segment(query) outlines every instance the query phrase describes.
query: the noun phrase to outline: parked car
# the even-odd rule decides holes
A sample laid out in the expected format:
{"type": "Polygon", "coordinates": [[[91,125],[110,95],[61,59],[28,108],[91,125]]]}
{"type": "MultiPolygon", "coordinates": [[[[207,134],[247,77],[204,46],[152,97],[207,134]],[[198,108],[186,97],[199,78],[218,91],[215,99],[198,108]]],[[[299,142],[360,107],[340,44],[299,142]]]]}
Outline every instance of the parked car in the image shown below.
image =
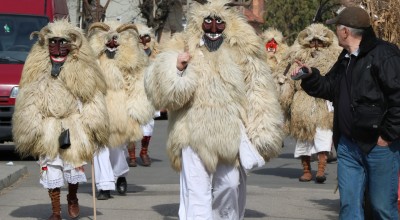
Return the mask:
{"type": "Polygon", "coordinates": [[[18,85],[20,80],[24,63],[31,48],[35,41],[30,39],[30,34],[34,31],[38,31],[48,24],[49,21],[68,17],[68,9],[66,0],[18,0],[18,3],[13,0],[2,0],[0,10],[0,143],[8,141],[12,141],[12,115],[14,111],[15,102],[19,89],[18,85]]]}

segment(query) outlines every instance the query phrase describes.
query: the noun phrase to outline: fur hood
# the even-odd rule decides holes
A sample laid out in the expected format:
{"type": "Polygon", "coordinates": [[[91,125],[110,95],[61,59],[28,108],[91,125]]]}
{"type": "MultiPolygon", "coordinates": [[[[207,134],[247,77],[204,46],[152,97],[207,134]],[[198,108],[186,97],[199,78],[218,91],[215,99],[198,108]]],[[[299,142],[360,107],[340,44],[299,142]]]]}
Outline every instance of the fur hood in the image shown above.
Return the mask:
{"type": "Polygon", "coordinates": [[[181,149],[190,146],[200,157],[208,171],[212,173],[216,170],[216,166],[221,163],[234,165],[238,165],[239,149],[241,134],[241,125],[245,126],[247,135],[260,153],[267,160],[278,155],[282,145],[282,116],[270,70],[264,60],[265,53],[260,47],[261,39],[236,9],[224,5],[229,1],[217,0],[203,5],[193,2],[188,25],[184,32],[175,34],[171,40],[163,47],[162,51],[146,71],[145,80],[146,92],[157,109],[168,109],[169,121],[167,148],[172,167],[177,170],[181,170],[181,149]],[[226,28],[223,33],[224,40],[219,49],[211,53],[200,43],[204,33],[201,27],[204,18],[213,15],[217,16],[226,22],[226,28]],[[178,54],[188,50],[192,58],[181,78],[177,73],[176,65],[178,54]]]}
{"type": "Polygon", "coordinates": [[[91,160],[96,149],[107,143],[109,134],[109,121],[104,96],[106,92],[106,86],[105,81],[91,49],[81,30],[73,26],[65,20],[60,20],[49,24],[36,34],[40,37],[34,45],[29,54],[24,67],[20,84],[20,92],[17,98],[13,120],[13,135],[17,150],[22,156],[47,157],[54,159],[59,153],[63,160],[77,166],[91,160]],[[71,49],[57,78],[51,75],[52,66],[49,51],[49,39],[54,37],[64,38],[70,43],[71,49]],[[65,150],[60,149],[58,139],[62,129],[69,129],[70,133],[71,147],[65,150]]]}

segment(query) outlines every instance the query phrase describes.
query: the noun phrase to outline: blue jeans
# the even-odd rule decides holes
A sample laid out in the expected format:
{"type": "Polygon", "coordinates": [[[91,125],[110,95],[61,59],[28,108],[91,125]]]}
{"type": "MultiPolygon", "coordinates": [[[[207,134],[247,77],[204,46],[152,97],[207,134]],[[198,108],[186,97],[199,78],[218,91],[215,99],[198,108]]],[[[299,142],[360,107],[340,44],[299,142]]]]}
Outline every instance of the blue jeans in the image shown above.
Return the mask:
{"type": "Polygon", "coordinates": [[[364,220],[364,211],[363,207],[364,197],[364,193],[366,188],[370,199],[374,219],[398,220],[397,198],[398,180],[399,165],[400,155],[399,157],[400,141],[393,142],[389,147],[384,147],[376,145],[369,154],[363,153],[356,143],[343,136],[340,139],[337,151],[338,167],[338,178],[340,197],[340,220],[364,220]]]}

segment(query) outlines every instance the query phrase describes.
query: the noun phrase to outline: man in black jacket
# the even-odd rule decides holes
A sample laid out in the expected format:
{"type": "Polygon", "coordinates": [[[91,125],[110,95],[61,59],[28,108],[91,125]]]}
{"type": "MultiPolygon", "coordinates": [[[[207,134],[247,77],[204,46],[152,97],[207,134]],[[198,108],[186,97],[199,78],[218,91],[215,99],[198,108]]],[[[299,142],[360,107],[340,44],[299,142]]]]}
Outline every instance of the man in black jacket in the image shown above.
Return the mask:
{"type": "Polygon", "coordinates": [[[397,200],[398,174],[399,170],[400,128],[400,51],[397,46],[376,38],[370,23],[369,15],[364,9],[357,7],[348,7],[332,19],[328,20],[326,24],[335,24],[340,47],[344,48],[337,61],[331,69],[325,76],[321,76],[318,69],[310,67],[298,61],[299,66],[291,73],[292,77],[297,76],[299,69],[303,68],[307,72],[302,79],[301,86],[311,96],[322,98],[332,101],[335,109],[333,135],[334,144],[337,149],[338,167],[338,179],[340,195],[340,219],[364,220],[364,213],[362,204],[365,190],[367,190],[372,206],[374,219],[398,219],[397,200]]]}

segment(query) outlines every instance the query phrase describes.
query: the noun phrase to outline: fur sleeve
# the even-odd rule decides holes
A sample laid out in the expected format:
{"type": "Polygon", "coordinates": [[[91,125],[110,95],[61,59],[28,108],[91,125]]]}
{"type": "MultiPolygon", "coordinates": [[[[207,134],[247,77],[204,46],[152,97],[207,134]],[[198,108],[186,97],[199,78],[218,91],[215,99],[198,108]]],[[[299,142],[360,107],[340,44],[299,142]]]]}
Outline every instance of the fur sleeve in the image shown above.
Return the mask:
{"type": "Polygon", "coordinates": [[[247,66],[246,64],[244,70],[246,77],[246,91],[249,102],[247,131],[251,141],[261,154],[266,160],[278,156],[281,151],[283,139],[283,117],[280,105],[278,101],[278,97],[269,67],[259,58],[248,60],[247,66]]]}
{"type": "Polygon", "coordinates": [[[86,131],[93,141],[97,143],[98,147],[102,147],[108,143],[109,131],[109,119],[106,106],[105,100],[103,94],[99,91],[98,91],[92,101],[91,101],[84,105],[82,111],[81,115],[81,119],[86,131]]]}
{"type": "Polygon", "coordinates": [[[130,117],[137,121],[138,121],[139,124],[143,125],[147,123],[153,118],[155,111],[155,109],[147,97],[144,87],[144,69],[142,69],[140,74],[139,74],[137,79],[133,82],[133,86],[131,87],[132,91],[128,93],[127,104],[128,113],[130,117]]]}
{"type": "Polygon", "coordinates": [[[41,100],[35,93],[38,91],[21,88],[21,89],[17,98],[16,101],[15,109],[12,120],[12,129],[14,142],[16,146],[16,150],[22,157],[31,156],[29,155],[36,157],[40,156],[34,150],[39,141],[42,136],[42,125],[43,121],[42,116],[38,107],[41,105],[41,100]]]}
{"type": "Polygon", "coordinates": [[[162,53],[158,54],[154,62],[150,65],[145,74],[145,86],[147,95],[154,105],[156,109],[160,109],[177,110],[186,104],[192,98],[197,86],[197,76],[191,70],[190,63],[182,76],[178,76],[176,65],[178,54],[183,51],[183,44],[173,39],[169,44],[175,44],[175,47],[166,48],[162,53]]]}

